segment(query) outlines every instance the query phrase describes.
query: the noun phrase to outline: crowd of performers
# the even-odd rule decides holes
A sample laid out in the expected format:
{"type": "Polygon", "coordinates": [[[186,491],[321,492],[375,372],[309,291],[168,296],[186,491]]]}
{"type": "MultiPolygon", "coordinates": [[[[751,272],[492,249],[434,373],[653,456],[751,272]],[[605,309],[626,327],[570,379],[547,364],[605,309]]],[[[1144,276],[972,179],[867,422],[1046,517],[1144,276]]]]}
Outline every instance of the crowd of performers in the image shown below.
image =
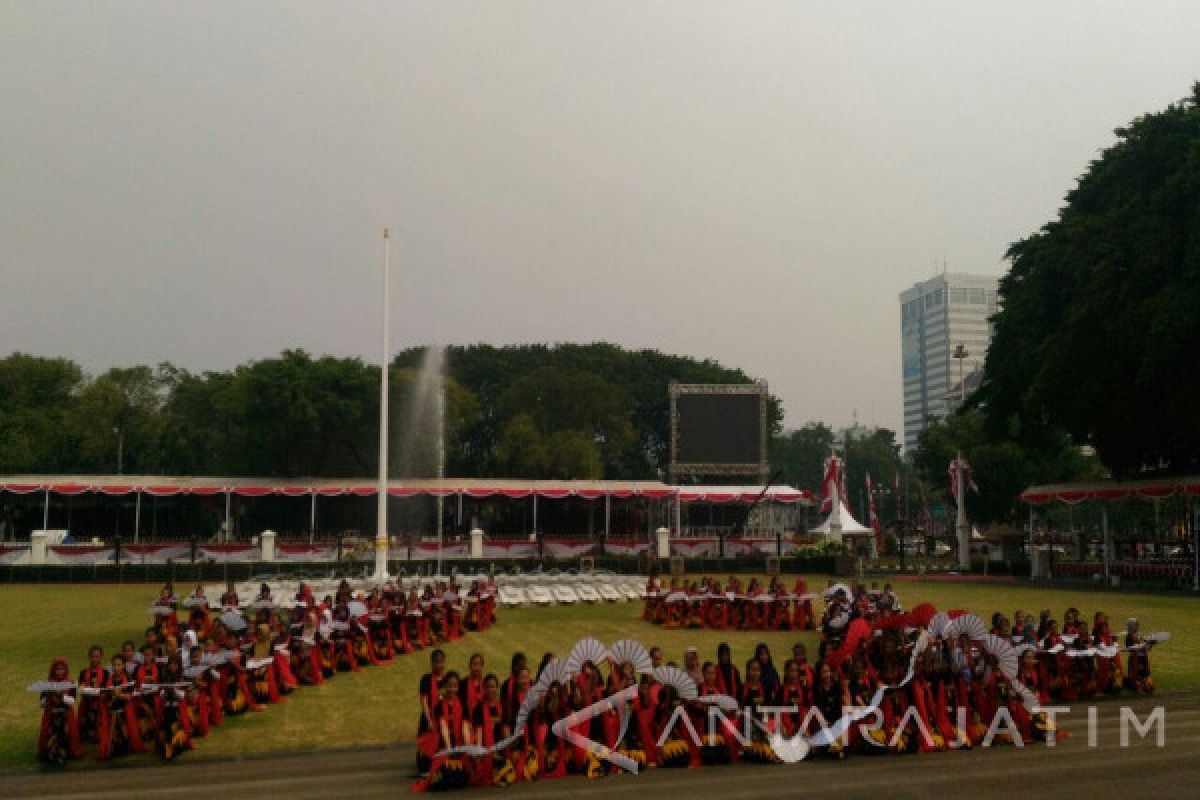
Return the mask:
{"type": "MultiPolygon", "coordinates": [[[[730,576],[724,586],[714,577],[689,582],[672,579],[670,586],[664,586],[660,576],[652,575],[647,583],[642,619],[670,628],[709,628],[719,630],[814,630],[818,620],[814,613],[814,602],[817,596],[808,592],[805,579],[798,576],[790,592],[784,582],[777,577],[764,584],[753,577],[745,587],[738,576],[730,576]]],[[[877,603],[896,602],[889,585],[877,599],[877,603]]]]}
{"type": "Polygon", "coordinates": [[[262,711],[304,685],[319,685],[339,674],[390,662],[394,657],[459,639],[468,631],[482,631],[496,621],[495,586],[489,581],[476,581],[462,591],[453,582],[409,591],[390,583],[369,593],[354,592],[344,580],[335,593],[318,600],[309,586],[302,582],[293,598],[276,598],[265,583],[256,598],[243,608],[232,582],[211,611],[202,585],[180,603],[170,583],[164,587],[151,611],[154,621],[139,644],[129,639],[108,658],[100,644],[89,647],[86,666],[73,681],[67,661],[60,657],[52,662],[47,679],[28,688],[40,694],[43,713],[37,744],[38,757],[54,764],[84,756],[84,745],[95,744],[95,757],[102,760],[152,750],[168,760],[193,747],[193,741],[230,716],[262,711]]]}
{"type": "MultiPolygon", "coordinates": [[[[804,643],[795,643],[780,665],[766,644],[759,644],[748,662],[736,665],[729,644],[720,643],[712,660],[702,660],[697,648],[687,648],[676,663],[661,650],[626,639],[609,647],[587,638],[560,659],[547,652],[536,667],[521,652],[514,655],[503,677],[489,670],[481,654],[472,654],[461,672],[449,669],[444,651],[433,650],[430,671],[421,678],[416,790],[492,786],[576,774],[598,777],[621,768],[602,757],[615,752],[642,767],[687,767],[734,762],[779,763],[782,750],[802,739],[805,752],[835,757],[971,748],[987,741],[989,726],[1002,709],[1013,723],[1000,728],[996,740],[1030,742],[1057,735],[1039,706],[1126,688],[1144,694],[1153,690],[1148,652],[1157,639],[1143,636],[1132,619],[1120,644],[1102,612],[1094,613],[1091,626],[1072,608],[1060,623],[1049,614],[993,614],[990,630],[981,618],[960,611],[941,612],[924,603],[905,614],[891,591],[837,585],[823,591],[819,646],[812,661],[804,643]],[[848,709],[873,709],[881,723],[872,729],[849,723],[848,709]],[[573,741],[567,732],[576,732],[602,745],[601,753],[573,741]],[[763,706],[787,706],[786,712],[757,712],[763,706]],[[722,714],[719,724],[709,725],[714,705],[722,714]],[[622,715],[629,720],[622,736],[622,715]]],[[[662,607],[653,599],[646,605],[651,619],[662,607]]],[[[716,594],[711,587],[696,586],[693,594],[716,594]]],[[[737,597],[727,607],[737,619],[737,597]]]]}

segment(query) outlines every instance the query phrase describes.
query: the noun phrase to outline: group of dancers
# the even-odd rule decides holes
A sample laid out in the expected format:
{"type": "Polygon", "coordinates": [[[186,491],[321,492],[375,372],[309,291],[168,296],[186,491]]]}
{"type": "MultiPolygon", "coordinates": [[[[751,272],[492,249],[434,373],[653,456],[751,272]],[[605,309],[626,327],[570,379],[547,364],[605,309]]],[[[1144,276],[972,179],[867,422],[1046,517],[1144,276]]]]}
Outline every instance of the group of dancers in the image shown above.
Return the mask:
{"type": "MultiPolygon", "coordinates": [[[[622,768],[609,758],[613,753],[640,767],[687,767],[738,762],[771,763],[794,760],[795,749],[841,759],[850,756],[963,749],[1000,742],[1035,741],[1058,735],[1042,705],[1124,688],[1141,693],[1152,692],[1149,650],[1162,636],[1143,636],[1131,619],[1121,643],[1109,629],[1105,614],[1096,611],[1089,626],[1074,608],[1067,611],[1061,625],[1049,614],[993,614],[990,627],[977,616],[960,611],[939,612],[926,602],[905,614],[891,590],[837,584],[825,589],[815,661],[798,641],[779,665],[766,644],[758,644],[751,659],[736,665],[729,644],[719,644],[712,661],[690,646],[674,662],[660,649],[625,639],[608,648],[589,638],[559,659],[548,652],[536,668],[517,652],[503,677],[488,669],[481,654],[470,655],[463,671],[449,670],[444,650],[432,651],[430,671],[420,680],[416,790],[493,786],[578,773],[595,778],[622,768]]],[[[660,605],[652,601],[646,604],[651,619],[660,605]]]]}
{"type": "MultiPolygon", "coordinates": [[[[797,577],[791,590],[777,576],[765,583],[754,577],[745,586],[739,577],[731,575],[723,586],[717,578],[708,577],[688,582],[673,578],[669,586],[664,586],[660,575],[652,574],[647,583],[642,618],[667,628],[709,628],[719,630],[814,630],[818,620],[814,614],[814,605],[817,595],[808,592],[805,578],[797,577]]],[[[888,584],[883,590],[875,592],[877,604],[895,605],[895,596],[888,584]]]]}
{"type": "Polygon", "coordinates": [[[201,737],[228,716],[263,710],[304,685],[318,685],[342,672],[356,672],[367,666],[389,663],[393,657],[459,639],[468,631],[483,631],[496,621],[496,590],[490,580],[478,580],[462,591],[453,582],[407,591],[392,582],[365,594],[342,581],[335,593],[318,601],[311,587],[301,581],[293,598],[275,598],[265,583],[252,601],[243,605],[232,582],[211,611],[202,585],[180,603],[168,582],[150,610],[154,620],[140,645],[128,639],[108,659],[100,644],[88,648],[87,665],[73,681],[66,658],[55,658],[45,679],[28,687],[40,695],[43,712],[37,745],[39,759],[58,764],[84,756],[84,744],[94,744],[96,758],[103,760],[152,749],[168,761],[192,747],[194,737],[201,737]]]}

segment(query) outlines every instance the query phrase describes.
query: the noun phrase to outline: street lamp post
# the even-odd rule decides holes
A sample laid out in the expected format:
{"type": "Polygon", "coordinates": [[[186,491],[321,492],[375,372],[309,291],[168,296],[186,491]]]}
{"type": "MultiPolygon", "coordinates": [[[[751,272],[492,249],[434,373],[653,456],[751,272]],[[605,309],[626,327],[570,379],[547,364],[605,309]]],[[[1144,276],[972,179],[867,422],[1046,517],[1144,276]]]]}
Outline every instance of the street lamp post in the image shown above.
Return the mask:
{"type": "Polygon", "coordinates": [[[123,474],[123,449],[124,431],[122,426],[115,426],[112,430],[117,437],[117,475],[123,474]]]}
{"type": "Polygon", "coordinates": [[[965,403],[965,389],[964,366],[966,358],[970,355],[966,348],[963,344],[959,343],[951,356],[959,362],[960,394],[960,406],[965,403]]]}

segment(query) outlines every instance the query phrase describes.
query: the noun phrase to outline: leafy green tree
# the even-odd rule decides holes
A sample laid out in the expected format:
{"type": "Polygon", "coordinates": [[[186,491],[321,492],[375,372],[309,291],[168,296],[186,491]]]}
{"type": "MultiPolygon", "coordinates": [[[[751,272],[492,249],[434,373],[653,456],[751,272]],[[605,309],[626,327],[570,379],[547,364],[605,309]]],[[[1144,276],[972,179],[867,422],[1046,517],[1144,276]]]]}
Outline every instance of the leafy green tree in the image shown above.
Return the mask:
{"type": "Polygon", "coordinates": [[[84,383],[82,368],[67,359],[44,358],[18,353],[0,360],[0,472],[10,473],[67,471],[73,469],[76,463],[66,423],[76,394],[84,383]]]}
{"type": "Polygon", "coordinates": [[[772,438],[772,468],[778,472],[783,482],[798,487],[818,490],[822,482],[824,461],[830,454],[836,442],[836,435],[831,427],[821,422],[810,422],[799,428],[772,438]]]}
{"type": "MultiPolygon", "coordinates": [[[[848,435],[844,444],[844,454],[846,461],[847,492],[856,512],[866,525],[867,513],[860,500],[865,494],[866,476],[869,472],[878,491],[885,492],[892,486],[898,471],[901,467],[900,448],[894,431],[884,428],[876,428],[863,435],[848,435]]],[[[890,517],[883,508],[878,508],[880,518],[890,517]]]]}
{"type": "MultiPolygon", "coordinates": [[[[468,474],[483,476],[513,473],[511,463],[498,458],[506,428],[516,415],[531,409],[540,434],[547,438],[558,431],[574,431],[579,441],[588,436],[600,451],[605,478],[654,478],[664,474],[668,464],[670,431],[668,385],[673,380],[685,383],[744,383],[752,381],[743,371],[722,366],[715,361],[663,354],[653,350],[629,351],[608,343],[581,344],[449,347],[447,353],[448,374],[477,399],[477,413],[461,433],[461,451],[471,457],[463,462],[468,474]]],[[[414,348],[397,355],[395,365],[416,370],[424,355],[424,348],[414,348]]],[[[768,419],[771,432],[778,433],[783,413],[777,398],[768,397],[768,419]]]]}
{"type": "Polygon", "coordinates": [[[974,400],[985,412],[991,438],[1015,438],[1025,445],[1048,450],[1063,430],[1076,442],[1093,446],[1104,464],[1120,476],[1148,468],[1195,469],[1200,461],[1200,371],[1193,368],[1200,336],[1200,82],[1192,96],[1157,113],[1146,114],[1116,132],[1119,141],[1095,160],[1068,195],[1058,217],[1007,251],[1013,267],[1000,286],[1002,309],[995,317],[995,335],[985,363],[985,383],[974,400]]]}
{"type": "Polygon", "coordinates": [[[544,474],[549,460],[542,437],[534,420],[529,414],[522,413],[512,417],[504,427],[496,447],[496,462],[510,474],[528,476],[538,476],[544,474]]]}
{"type": "Polygon", "coordinates": [[[993,437],[987,429],[983,415],[977,411],[966,411],[941,421],[933,421],[920,435],[914,461],[919,477],[936,492],[936,500],[952,505],[948,469],[951,460],[961,453],[969,462],[980,490],[978,494],[971,492],[967,499],[969,514],[972,520],[982,523],[1021,520],[1024,512],[1019,500],[1020,493],[1031,484],[1098,478],[1102,471],[1098,463],[1062,435],[1056,440],[1056,446],[1033,449],[1022,444],[1013,437],[993,437]]]}
{"type": "Polygon", "coordinates": [[[69,424],[77,454],[77,462],[81,471],[102,473],[122,471],[128,474],[154,472],[162,467],[160,443],[163,419],[161,413],[174,372],[170,365],[162,365],[158,370],[145,366],[110,369],[82,387],[75,398],[69,418],[69,424]]]}

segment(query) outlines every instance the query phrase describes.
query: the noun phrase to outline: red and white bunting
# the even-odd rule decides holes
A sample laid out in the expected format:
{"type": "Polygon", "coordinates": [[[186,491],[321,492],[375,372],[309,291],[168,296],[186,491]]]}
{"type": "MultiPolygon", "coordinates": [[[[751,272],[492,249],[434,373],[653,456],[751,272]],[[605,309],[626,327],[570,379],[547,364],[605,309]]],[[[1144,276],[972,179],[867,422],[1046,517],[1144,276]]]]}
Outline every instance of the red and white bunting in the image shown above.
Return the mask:
{"type": "Polygon", "coordinates": [[[564,540],[545,540],[543,544],[544,552],[548,555],[555,558],[575,558],[590,554],[595,550],[595,546],[592,542],[586,541],[564,540]]]}
{"type": "Polygon", "coordinates": [[[53,545],[46,548],[46,563],[54,565],[76,566],[114,563],[114,548],[106,545],[53,545]]]}
{"type": "Polygon", "coordinates": [[[30,557],[30,547],[26,545],[0,545],[0,565],[25,565],[29,563],[30,557]]]}
{"type": "Polygon", "coordinates": [[[648,541],[629,539],[615,539],[611,538],[605,541],[605,549],[608,554],[619,556],[636,556],[642,553],[650,551],[651,545],[648,541]]]}
{"type": "Polygon", "coordinates": [[[249,544],[206,544],[197,547],[197,559],[201,561],[230,562],[252,562],[260,559],[260,549],[249,544]]]}

